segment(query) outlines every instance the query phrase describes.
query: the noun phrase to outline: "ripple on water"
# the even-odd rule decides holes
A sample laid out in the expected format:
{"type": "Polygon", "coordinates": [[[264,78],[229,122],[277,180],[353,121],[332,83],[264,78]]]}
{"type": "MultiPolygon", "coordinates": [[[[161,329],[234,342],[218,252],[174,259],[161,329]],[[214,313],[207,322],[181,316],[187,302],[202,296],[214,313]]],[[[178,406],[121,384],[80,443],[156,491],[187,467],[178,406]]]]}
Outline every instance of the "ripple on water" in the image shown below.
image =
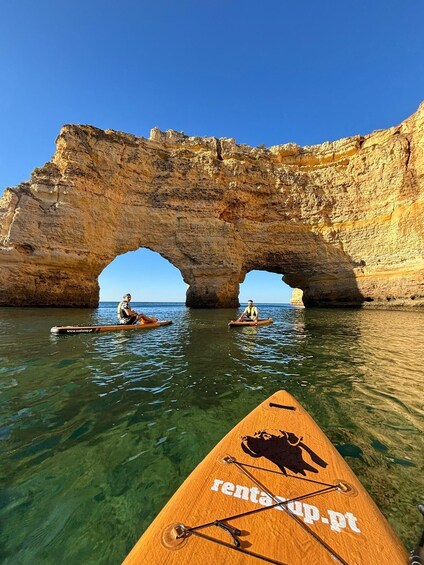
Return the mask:
{"type": "Polygon", "coordinates": [[[424,316],[411,313],[306,310],[270,305],[260,309],[273,317],[274,324],[259,328],[227,329],[227,323],[235,311],[191,311],[179,305],[142,306],[146,313],[174,320],[174,325],[144,332],[65,336],[50,336],[51,325],[108,323],[115,319],[115,304],[96,310],[16,309],[12,320],[8,309],[0,309],[0,337],[2,364],[0,371],[0,472],[4,480],[0,511],[4,526],[0,536],[0,561],[7,563],[118,563],[162,506],[197,463],[238,420],[274,391],[285,387],[303,403],[338,448],[408,546],[414,542],[420,526],[412,508],[421,495],[424,484],[420,469],[422,453],[424,316]]]}

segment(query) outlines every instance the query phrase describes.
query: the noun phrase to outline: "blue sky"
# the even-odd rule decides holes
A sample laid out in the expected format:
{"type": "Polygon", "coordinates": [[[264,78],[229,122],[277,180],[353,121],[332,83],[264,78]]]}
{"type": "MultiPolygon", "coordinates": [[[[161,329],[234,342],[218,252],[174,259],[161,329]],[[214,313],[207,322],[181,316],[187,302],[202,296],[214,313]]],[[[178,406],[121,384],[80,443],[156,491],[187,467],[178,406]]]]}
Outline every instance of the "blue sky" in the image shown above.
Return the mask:
{"type": "MultiPolygon", "coordinates": [[[[55,151],[54,141],[63,123],[91,124],[104,129],[110,128],[148,137],[151,127],[183,131],[189,135],[234,137],[238,143],[269,146],[289,142],[308,145],[394,126],[416,111],[424,96],[424,4],[423,0],[321,1],[287,2],[283,0],[256,2],[249,0],[206,1],[198,0],[72,0],[17,0],[0,3],[0,192],[29,178],[32,169],[47,162],[55,151]]],[[[116,259],[100,276],[101,298],[115,300],[128,290],[137,298],[145,300],[184,300],[185,286],[178,271],[163,259],[144,249],[116,259]],[[136,275],[132,283],[128,277],[129,271],[136,275]]],[[[241,288],[240,300],[252,295],[256,301],[288,302],[289,292],[277,274],[250,273],[241,288]]]]}

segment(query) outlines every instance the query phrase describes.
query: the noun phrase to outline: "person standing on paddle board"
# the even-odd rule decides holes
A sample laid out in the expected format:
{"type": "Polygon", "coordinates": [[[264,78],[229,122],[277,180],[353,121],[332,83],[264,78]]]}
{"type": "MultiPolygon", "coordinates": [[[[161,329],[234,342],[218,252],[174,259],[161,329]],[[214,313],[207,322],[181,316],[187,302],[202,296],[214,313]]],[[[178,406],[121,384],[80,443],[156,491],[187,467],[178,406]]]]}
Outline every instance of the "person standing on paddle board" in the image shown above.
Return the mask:
{"type": "Polygon", "coordinates": [[[131,298],[131,294],[125,294],[122,300],[119,304],[117,308],[117,312],[118,318],[120,324],[129,325],[135,324],[139,322],[143,324],[146,323],[152,323],[157,322],[157,318],[153,318],[141,313],[140,314],[132,310],[130,304],[131,298]]]}
{"type": "Polygon", "coordinates": [[[243,312],[237,320],[238,321],[242,321],[247,322],[245,321],[254,322],[258,323],[258,310],[255,305],[254,307],[253,300],[248,300],[248,305],[244,310],[243,312]]]}

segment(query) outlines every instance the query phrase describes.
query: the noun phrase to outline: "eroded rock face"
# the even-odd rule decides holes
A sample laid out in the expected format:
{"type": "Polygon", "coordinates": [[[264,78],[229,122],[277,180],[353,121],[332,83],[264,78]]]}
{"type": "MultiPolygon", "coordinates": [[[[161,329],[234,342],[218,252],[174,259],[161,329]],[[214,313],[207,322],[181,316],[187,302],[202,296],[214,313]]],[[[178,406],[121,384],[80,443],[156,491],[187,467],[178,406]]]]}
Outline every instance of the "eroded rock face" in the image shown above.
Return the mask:
{"type": "Polygon", "coordinates": [[[288,144],[267,149],[238,145],[231,139],[188,137],[179,132],[152,130],[150,139],[88,126],[65,125],[57,139],[57,150],[51,162],[34,171],[30,180],[6,191],[0,202],[0,305],[38,305],[97,306],[99,294],[98,275],[117,256],[143,246],[159,253],[179,268],[187,285],[187,305],[197,307],[237,307],[239,286],[248,271],[255,269],[281,273],[288,284],[303,291],[303,301],[306,306],[424,307],[424,103],[416,113],[400,125],[387,130],[307,147],[288,144]]]}
{"type": "Polygon", "coordinates": [[[304,306],[303,301],[303,291],[300,289],[295,289],[297,288],[293,289],[291,298],[290,303],[291,305],[296,306],[302,307],[304,306]]]}

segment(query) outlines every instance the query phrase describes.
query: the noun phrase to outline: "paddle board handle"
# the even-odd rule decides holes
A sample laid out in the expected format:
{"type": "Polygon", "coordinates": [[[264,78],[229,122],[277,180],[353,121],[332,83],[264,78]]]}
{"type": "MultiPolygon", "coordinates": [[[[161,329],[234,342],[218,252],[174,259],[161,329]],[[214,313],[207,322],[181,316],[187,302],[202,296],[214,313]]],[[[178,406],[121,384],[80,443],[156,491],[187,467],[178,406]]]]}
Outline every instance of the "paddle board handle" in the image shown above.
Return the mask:
{"type": "Polygon", "coordinates": [[[188,534],[193,534],[197,535],[197,530],[205,528],[212,526],[216,526],[221,528],[227,532],[231,536],[233,543],[236,548],[241,548],[241,543],[237,536],[241,536],[242,534],[241,530],[224,523],[223,521],[219,520],[215,520],[215,521],[190,528],[187,527],[181,524],[180,529],[177,533],[177,539],[183,537],[188,534]]]}
{"type": "Polygon", "coordinates": [[[223,529],[228,532],[232,539],[235,546],[239,548],[241,545],[240,540],[236,536],[240,536],[242,532],[238,529],[230,526],[218,520],[217,520],[213,522],[213,525],[217,526],[223,529]]]}
{"type": "Polygon", "coordinates": [[[271,407],[275,407],[285,409],[287,410],[291,410],[295,411],[297,407],[285,405],[281,405],[276,403],[270,402],[269,405],[271,407]]]}

